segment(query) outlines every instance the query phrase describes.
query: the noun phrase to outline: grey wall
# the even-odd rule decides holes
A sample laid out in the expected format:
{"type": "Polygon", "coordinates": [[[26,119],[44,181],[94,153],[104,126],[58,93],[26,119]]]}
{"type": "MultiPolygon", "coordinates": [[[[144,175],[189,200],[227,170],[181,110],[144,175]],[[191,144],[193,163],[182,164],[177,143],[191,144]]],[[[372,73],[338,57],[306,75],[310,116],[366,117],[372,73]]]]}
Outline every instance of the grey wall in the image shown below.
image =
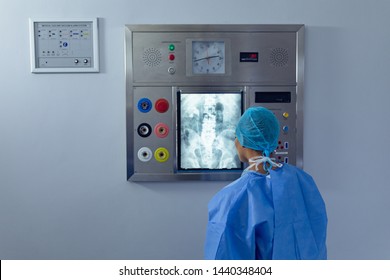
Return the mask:
{"type": "Polygon", "coordinates": [[[390,259],[390,236],[388,167],[390,135],[388,107],[390,103],[389,77],[390,53],[390,2],[386,0],[316,0],[268,0],[235,1],[229,0],[166,1],[150,0],[74,1],[44,1],[0,0],[0,255],[0,259],[201,259],[207,215],[207,201],[227,182],[147,183],[138,184],[126,182],[125,126],[124,25],[142,23],[189,23],[247,24],[302,23],[306,25],[306,51],[304,125],[304,168],[313,175],[326,201],[329,215],[328,245],[329,257],[333,259],[390,259]],[[101,72],[97,74],[30,74],[28,17],[58,18],[99,17],[101,72]]]}

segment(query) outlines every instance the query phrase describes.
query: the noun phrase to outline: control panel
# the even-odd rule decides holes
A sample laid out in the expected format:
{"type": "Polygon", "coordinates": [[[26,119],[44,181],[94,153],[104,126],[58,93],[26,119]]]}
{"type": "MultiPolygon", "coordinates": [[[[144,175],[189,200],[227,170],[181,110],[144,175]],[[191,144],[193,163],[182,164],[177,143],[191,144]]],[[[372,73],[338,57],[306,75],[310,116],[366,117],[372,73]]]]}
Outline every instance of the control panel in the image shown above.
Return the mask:
{"type": "Polygon", "coordinates": [[[303,119],[302,112],[303,90],[303,25],[127,25],[125,31],[126,53],[127,179],[134,181],[214,180],[232,180],[240,176],[246,164],[240,162],[234,144],[236,126],[240,117],[247,108],[255,106],[266,107],[274,113],[280,124],[280,135],[277,148],[270,156],[277,162],[303,167],[303,119]]]}
{"type": "Polygon", "coordinates": [[[158,173],[169,173],[173,172],[174,160],[174,149],[175,130],[172,123],[172,117],[174,110],[172,103],[172,91],[170,88],[162,87],[146,88],[148,87],[138,87],[134,89],[134,102],[135,106],[134,111],[134,147],[133,145],[135,159],[134,164],[134,169],[138,171],[147,170],[158,173]]]}
{"type": "Polygon", "coordinates": [[[31,47],[31,69],[33,73],[60,72],[99,72],[98,47],[98,42],[97,19],[83,20],[55,20],[36,20],[30,19],[31,47]]]}
{"type": "Polygon", "coordinates": [[[188,33],[176,32],[167,34],[162,33],[157,36],[155,32],[136,33],[132,34],[133,47],[132,52],[133,58],[133,82],[137,83],[181,85],[218,84],[216,85],[231,84],[267,84],[288,85],[296,83],[296,38],[294,32],[255,32],[251,34],[238,32],[215,33],[211,32],[194,32],[188,33]]]}
{"type": "Polygon", "coordinates": [[[275,162],[292,164],[302,167],[301,163],[299,159],[300,154],[296,152],[300,150],[301,143],[297,135],[298,125],[297,127],[298,114],[296,105],[297,101],[296,87],[250,87],[248,95],[250,100],[249,104],[250,107],[255,106],[261,106],[267,108],[273,112],[279,121],[280,129],[278,145],[276,149],[272,154],[272,158],[275,162]]]}

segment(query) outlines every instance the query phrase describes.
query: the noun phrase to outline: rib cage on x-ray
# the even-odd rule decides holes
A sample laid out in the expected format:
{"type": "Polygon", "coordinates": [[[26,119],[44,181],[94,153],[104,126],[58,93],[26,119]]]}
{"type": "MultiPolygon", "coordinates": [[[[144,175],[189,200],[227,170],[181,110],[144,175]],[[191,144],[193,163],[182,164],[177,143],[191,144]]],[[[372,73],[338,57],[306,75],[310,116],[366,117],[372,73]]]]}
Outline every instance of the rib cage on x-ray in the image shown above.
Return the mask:
{"type": "Polygon", "coordinates": [[[234,143],[236,125],[241,115],[241,101],[242,95],[239,93],[209,93],[205,94],[199,93],[180,93],[180,101],[180,169],[232,169],[241,167],[234,143]]]}

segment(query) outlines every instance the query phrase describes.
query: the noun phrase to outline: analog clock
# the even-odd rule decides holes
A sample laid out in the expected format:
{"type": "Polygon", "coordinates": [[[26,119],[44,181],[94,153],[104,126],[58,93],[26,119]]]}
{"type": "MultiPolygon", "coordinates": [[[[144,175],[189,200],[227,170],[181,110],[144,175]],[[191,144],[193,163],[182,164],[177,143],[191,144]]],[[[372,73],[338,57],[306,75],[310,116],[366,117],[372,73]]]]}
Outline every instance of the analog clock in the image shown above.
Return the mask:
{"type": "Polygon", "coordinates": [[[192,70],[193,74],[225,74],[225,43],[222,41],[192,41],[192,70]]]}

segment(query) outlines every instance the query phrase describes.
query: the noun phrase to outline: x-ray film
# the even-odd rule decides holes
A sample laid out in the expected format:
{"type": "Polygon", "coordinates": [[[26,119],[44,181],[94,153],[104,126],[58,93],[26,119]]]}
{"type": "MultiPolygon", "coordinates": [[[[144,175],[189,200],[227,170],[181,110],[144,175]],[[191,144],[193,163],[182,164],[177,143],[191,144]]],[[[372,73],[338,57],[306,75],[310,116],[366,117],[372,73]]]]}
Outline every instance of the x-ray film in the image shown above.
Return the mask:
{"type": "Polygon", "coordinates": [[[179,131],[179,170],[213,169],[217,170],[230,169],[241,169],[242,166],[237,154],[234,143],[235,135],[235,129],[242,112],[242,95],[240,92],[234,93],[182,93],[178,94],[179,108],[179,112],[178,119],[180,128],[179,131]]]}

